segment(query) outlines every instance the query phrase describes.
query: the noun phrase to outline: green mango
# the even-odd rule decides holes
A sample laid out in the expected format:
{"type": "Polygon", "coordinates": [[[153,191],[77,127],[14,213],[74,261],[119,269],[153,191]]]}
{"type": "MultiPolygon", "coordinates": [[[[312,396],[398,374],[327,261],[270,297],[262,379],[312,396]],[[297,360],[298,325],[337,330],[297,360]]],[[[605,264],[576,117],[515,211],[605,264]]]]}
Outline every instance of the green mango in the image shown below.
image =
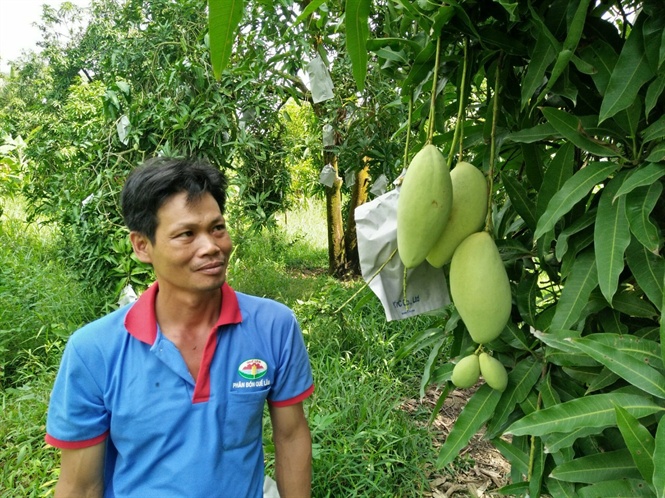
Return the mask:
{"type": "Polygon", "coordinates": [[[452,373],[451,380],[456,387],[461,388],[469,388],[475,385],[480,376],[479,360],[477,355],[471,354],[461,359],[454,367],[452,373]]]}
{"type": "Polygon", "coordinates": [[[488,201],[488,186],[484,175],[478,168],[467,162],[459,162],[450,172],[452,187],[452,205],[448,221],[443,231],[426,258],[431,265],[437,268],[449,263],[456,248],[467,236],[480,230],[483,226],[486,217],[488,201]]]}
{"type": "Polygon", "coordinates": [[[480,372],[487,384],[494,389],[502,392],[506,389],[508,381],[508,377],[506,369],[500,361],[484,352],[479,355],[478,361],[479,363],[480,372]]]}
{"type": "Polygon", "coordinates": [[[397,246],[400,259],[406,268],[413,268],[424,262],[428,254],[447,224],[452,204],[452,185],[448,166],[442,154],[436,146],[428,144],[415,155],[406,171],[400,189],[397,206],[397,246]]]}
{"type": "Polygon", "coordinates": [[[455,251],[450,264],[449,282],[451,299],[455,306],[472,339],[479,344],[485,344],[497,338],[505,327],[510,317],[512,303],[510,283],[499,252],[493,239],[488,232],[482,231],[470,235],[462,241],[455,251]]]}

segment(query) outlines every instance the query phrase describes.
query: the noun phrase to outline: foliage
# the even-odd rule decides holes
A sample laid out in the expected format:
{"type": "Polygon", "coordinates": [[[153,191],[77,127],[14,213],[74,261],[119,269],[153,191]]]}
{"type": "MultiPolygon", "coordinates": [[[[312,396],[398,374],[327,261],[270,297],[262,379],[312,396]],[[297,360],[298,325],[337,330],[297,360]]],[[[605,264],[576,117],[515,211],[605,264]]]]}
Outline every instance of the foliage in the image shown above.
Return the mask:
{"type": "MultiPolygon", "coordinates": [[[[398,37],[368,40],[367,47],[380,61],[400,57],[409,62],[395,75],[405,95],[416,95],[424,88],[436,88],[437,115],[430,116],[427,99],[415,99],[414,117],[438,128],[433,140],[449,154],[458,154],[453,138],[457,108],[463,109],[459,156],[480,166],[494,183],[493,210],[487,225],[499,246],[513,286],[513,318],[499,339],[485,346],[511,370],[508,389],[501,394],[484,385],[472,396],[439,453],[437,465],[446,467],[481,427],[511,463],[513,484],[503,490],[507,495],[608,496],[608,489],[624,495],[663,496],[662,446],[652,444],[663,431],[660,422],[665,406],[662,338],[665,334],[663,290],[665,267],[661,253],[663,245],[663,141],[662,124],[664,80],[663,8],[660,2],[591,2],[584,0],[561,0],[553,2],[452,2],[444,5],[402,4],[401,17],[418,23],[418,34],[407,30],[398,37]],[[441,55],[440,79],[433,85],[432,70],[438,51],[441,55]]],[[[439,331],[453,336],[452,358],[460,358],[475,348],[453,310],[439,331]]],[[[451,388],[448,352],[443,350],[425,368],[424,382],[443,383],[445,397],[451,388]]],[[[414,340],[414,344],[431,345],[430,329],[414,340]]],[[[435,342],[431,359],[443,343],[435,342]]]]}

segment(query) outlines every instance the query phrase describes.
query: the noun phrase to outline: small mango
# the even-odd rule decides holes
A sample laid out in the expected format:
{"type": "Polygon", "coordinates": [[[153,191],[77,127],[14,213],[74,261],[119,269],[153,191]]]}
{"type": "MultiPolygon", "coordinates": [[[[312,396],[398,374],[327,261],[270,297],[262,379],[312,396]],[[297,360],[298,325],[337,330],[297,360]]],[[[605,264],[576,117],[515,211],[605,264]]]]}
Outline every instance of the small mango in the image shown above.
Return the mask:
{"type": "Polygon", "coordinates": [[[479,357],[475,354],[471,354],[461,359],[454,367],[452,373],[451,380],[456,387],[461,388],[469,388],[476,384],[480,376],[479,357]]]}
{"type": "Polygon", "coordinates": [[[506,389],[508,381],[507,371],[501,362],[484,351],[479,356],[478,360],[479,364],[480,372],[487,384],[494,389],[502,392],[506,389]]]}
{"type": "Polygon", "coordinates": [[[510,317],[512,302],[510,285],[508,277],[496,244],[488,232],[483,231],[472,234],[463,240],[455,251],[451,261],[449,279],[451,298],[472,339],[479,344],[485,344],[497,338],[505,327],[510,317]]]}
{"type": "Polygon", "coordinates": [[[480,230],[484,223],[487,211],[488,193],[487,181],[480,170],[468,162],[460,162],[450,171],[453,197],[449,219],[441,235],[425,259],[433,266],[439,268],[450,262],[453,254],[458,245],[469,235],[480,230]]]}
{"type": "Polygon", "coordinates": [[[424,262],[427,255],[440,236],[448,220],[452,204],[452,185],[448,166],[442,154],[436,146],[428,143],[412,159],[402,181],[397,204],[397,244],[399,257],[406,268],[413,268],[424,262]]]}

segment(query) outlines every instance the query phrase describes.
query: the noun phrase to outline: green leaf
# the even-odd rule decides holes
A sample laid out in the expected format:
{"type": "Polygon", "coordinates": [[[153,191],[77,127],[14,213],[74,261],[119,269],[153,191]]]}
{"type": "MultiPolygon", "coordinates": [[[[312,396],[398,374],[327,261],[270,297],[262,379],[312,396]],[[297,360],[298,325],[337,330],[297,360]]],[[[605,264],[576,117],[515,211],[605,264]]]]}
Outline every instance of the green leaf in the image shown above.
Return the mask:
{"type": "Polygon", "coordinates": [[[653,82],[649,84],[645,100],[645,115],[648,117],[650,113],[655,107],[660,97],[665,89],[665,73],[661,73],[653,82]]]}
{"type": "Polygon", "coordinates": [[[660,245],[660,231],[657,226],[652,223],[650,219],[650,215],[655,207],[663,190],[663,186],[661,182],[656,182],[647,187],[641,188],[632,192],[626,196],[626,210],[630,226],[630,230],[637,239],[645,248],[654,253],[657,253],[660,245]]]}
{"type": "Polygon", "coordinates": [[[656,369],[663,369],[663,362],[660,356],[660,344],[655,341],[646,338],[629,335],[620,335],[609,333],[594,333],[591,337],[599,343],[604,344],[616,350],[632,356],[639,361],[656,369]]]}
{"type": "Polygon", "coordinates": [[[321,5],[325,3],[325,0],[313,0],[307,4],[305,8],[302,12],[296,19],[293,24],[294,27],[299,24],[306,19],[316,11],[321,5]]]}
{"type": "Polygon", "coordinates": [[[589,45],[580,51],[580,57],[588,63],[592,65],[596,68],[596,72],[592,76],[595,85],[601,96],[605,94],[608,85],[615,65],[617,60],[617,54],[613,47],[602,39],[598,38],[589,45]]]}
{"type": "Polygon", "coordinates": [[[521,182],[518,181],[510,175],[501,172],[500,176],[507,193],[515,209],[529,228],[534,229],[536,225],[536,220],[534,212],[535,208],[534,201],[530,199],[526,191],[521,182]]]}
{"type": "Polygon", "coordinates": [[[579,148],[597,156],[604,157],[620,156],[619,152],[609,144],[603,142],[588,135],[584,129],[579,118],[567,112],[555,108],[547,107],[540,109],[548,122],[566,139],[570,141],[579,148]]]}
{"type": "Polygon", "coordinates": [[[646,186],[650,186],[665,175],[665,164],[649,163],[645,165],[635,169],[630,173],[616,193],[614,199],[615,201],[620,195],[625,195],[640,187],[646,186]]]}
{"type": "Polygon", "coordinates": [[[231,55],[235,38],[235,33],[244,13],[244,0],[209,0],[208,5],[209,10],[208,17],[211,61],[215,78],[219,80],[222,72],[227,65],[231,55]]]}
{"type": "Polygon", "coordinates": [[[631,384],[648,393],[663,399],[665,399],[665,377],[655,369],[634,357],[601,342],[595,340],[592,334],[586,337],[570,340],[576,347],[596,360],[631,384]]]}
{"type": "Polygon", "coordinates": [[[549,492],[552,498],[576,498],[577,496],[574,484],[562,481],[549,477],[546,480],[546,484],[549,492]]]}
{"type": "Polygon", "coordinates": [[[566,279],[559,301],[556,306],[556,310],[551,323],[551,330],[562,329],[567,329],[579,320],[592,292],[598,286],[598,276],[597,267],[594,254],[590,251],[585,251],[579,255],[573,264],[570,274],[566,279]]]}
{"type": "Polygon", "coordinates": [[[629,246],[626,252],[627,262],[629,267],[639,286],[653,304],[658,308],[663,299],[663,281],[665,277],[665,260],[661,257],[654,254],[637,241],[633,241],[629,246]]]}
{"type": "Polygon", "coordinates": [[[610,480],[588,486],[582,487],[577,490],[579,498],[628,498],[653,497],[653,493],[647,482],[640,479],[621,479],[619,480],[610,480]]]}
{"type": "Polygon", "coordinates": [[[632,460],[629,451],[625,449],[610,451],[581,457],[565,463],[554,468],[550,477],[569,482],[588,483],[595,483],[614,479],[635,478],[639,478],[640,474],[632,460]]]}
{"type": "Polygon", "coordinates": [[[530,414],[514,422],[503,434],[540,436],[556,432],[571,432],[579,428],[608,427],[616,423],[614,407],[617,403],[638,419],[665,409],[644,396],[619,393],[607,393],[586,396],[582,398],[577,398],[555,406],[530,414]]]}
{"type": "Polygon", "coordinates": [[[621,406],[615,406],[618,427],[631,454],[632,458],[642,477],[649,482],[652,479],[654,470],[653,455],[655,447],[655,442],[654,438],[648,430],[634,417],[628,413],[621,406]]]}
{"type": "Polygon", "coordinates": [[[536,212],[536,216],[540,217],[545,211],[549,202],[554,194],[559,191],[568,179],[572,177],[573,173],[575,153],[575,146],[571,143],[566,141],[559,149],[548,165],[543,178],[542,185],[538,193],[536,212]]]}
{"type": "Polygon", "coordinates": [[[654,467],[654,472],[652,482],[658,498],[665,498],[665,421],[664,423],[665,418],[661,418],[658,425],[655,438],[655,447],[653,455],[654,467]]]}
{"type": "Polygon", "coordinates": [[[665,161],[665,142],[661,142],[656,144],[653,148],[651,148],[648,155],[645,160],[647,162],[661,162],[665,161]]]}
{"type": "Polygon", "coordinates": [[[642,134],[644,142],[647,143],[653,141],[658,140],[665,137],[665,116],[661,116],[659,119],[643,130],[642,134]]]}
{"type": "Polygon", "coordinates": [[[595,209],[587,212],[583,215],[575,220],[571,225],[566,227],[559,235],[556,241],[555,254],[557,260],[561,261],[567,252],[568,250],[568,239],[572,236],[583,231],[595,223],[596,213],[595,209]]]}
{"type": "Polygon", "coordinates": [[[602,102],[599,117],[599,124],[632,104],[642,86],[654,75],[649,65],[643,42],[642,31],[644,16],[640,15],[625,43],[614,68],[605,94],[602,102]]]}
{"type": "Polygon", "coordinates": [[[541,141],[556,135],[556,131],[553,126],[548,123],[544,123],[531,128],[521,130],[517,132],[511,133],[506,136],[506,139],[518,143],[532,143],[541,141]]]}
{"type": "Polygon", "coordinates": [[[555,60],[557,52],[550,42],[549,38],[542,28],[540,29],[537,36],[535,46],[530,58],[529,66],[521,86],[521,105],[523,110],[528,103],[529,99],[533,96],[535,92],[542,84],[546,70],[550,63],[555,60]]]}
{"type": "Polygon", "coordinates": [[[436,465],[439,469],[453,462],[461,450],[468,444],[470,440],[480,429],[485,422],[492,416],[497,405],[501,397],[501,393],[484,384],[471,396],[459,415],[454,425],[440,450],[437,460],[436,465]]]}
{"type": "Polygon", "coordinates": [[[624,267],[624,253],[631,240],[630,228],[626,211],[625,197],[620,197],[613,203],[614,196],[621,184],[623,178],[619,176],[609,182],[603,190],[600,197],[594,230],[594,243],[599,286],[606,300],[610,303],[618,287],[619,277],[624,267]]]}
{"type": "Polygon", "coordinates": [[[368,58],[367,47],[367,41],[369,37],[369,29],[368,22],[371,0],[346,0],[345,16],[346,34],[346,48],[352,64],[353,73],[357,88],[362,92],[364,90],[367,71],[367,62],[368,58]]]}
{"type": "Polygon", "coordinates": [[[543,215],[539,218],[536,231],[534,235],[536,239],[553,229],[558,221],[576,205],[580,201],[599,183],[605,180],[618,168],[618,164],[610,162],[592,162],[574,174],[557,193],[552,196],[543,215]]]}
{"type": "Polygon", "coordinates": [[[511,465],[511,468],[523,475],[528,475],[529,459],[528,455],[513,444],[500,438],[492,439],[492,443],[508,461],[511,465]]]}
{"type": "Polygon", "coordinates": [[[556,432],[542,436],[545,443],[546,451],[549,453],[554,453],[566,448],[572,447],[576,440],[601,433],[606,427],[582,427],[569,432],[562,433],[556,432]]]}

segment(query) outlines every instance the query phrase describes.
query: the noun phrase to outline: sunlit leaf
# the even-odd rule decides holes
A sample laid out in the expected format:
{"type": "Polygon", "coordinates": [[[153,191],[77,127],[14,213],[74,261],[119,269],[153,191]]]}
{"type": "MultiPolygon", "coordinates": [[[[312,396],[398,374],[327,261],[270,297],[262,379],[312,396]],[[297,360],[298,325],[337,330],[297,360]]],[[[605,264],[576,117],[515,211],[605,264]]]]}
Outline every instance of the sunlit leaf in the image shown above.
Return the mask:
{"type": "Polygon", "coordinates": [[[663,176],[665,175],[665,164],[649,163],[633,170],[623,183],[615,195],[614,200],[619,196],[627,194],[640,187],[646,186],[650,186],[663,176]]]}
{"type": "Polygon", "coordinates": [[[604,121],[632,104],[642,86],[653,77],[653,73],[649,65],[645,51],[642,36],[643,16],[638,16],[637,21],[633,27],[629,36],[623,47],[613,71],[600,108],[599,123],[604,121]]]}
{"type": "Polygon", "coordinates": [[[244,11],[244,0],[208,0],[208,20],[211,60],[214,75],[217,79],[221,79],[221,74],[227,65],[231,55],[235,38],[235,33],[242,18],[244,11]]]}
{"type": "Polygon", "coordinates": [[[555,432],[570,432],[579,428],[606,427],[614,425],[616,421],[614,407],[617,403],[638,419],[665,409],[644,396],[619,393],[608,393],[585,396],[587,397],[573,399],[564,403],[530,414],[514,422],[503,434],[522,435],[534,435],[538,436],[555,432]]]}
{"type": "Polygon", "coordinates": [[[364,90],[367,71],[367,61],[368,57],[366,44],[369,37],[369,31],[368,20],[371,4],[371,0],[346,0],[346,13],[345,17],[346,33],[346,46],[348,54],[352,64],[353,73],[356,85],[360,91],[364,90]]]}

